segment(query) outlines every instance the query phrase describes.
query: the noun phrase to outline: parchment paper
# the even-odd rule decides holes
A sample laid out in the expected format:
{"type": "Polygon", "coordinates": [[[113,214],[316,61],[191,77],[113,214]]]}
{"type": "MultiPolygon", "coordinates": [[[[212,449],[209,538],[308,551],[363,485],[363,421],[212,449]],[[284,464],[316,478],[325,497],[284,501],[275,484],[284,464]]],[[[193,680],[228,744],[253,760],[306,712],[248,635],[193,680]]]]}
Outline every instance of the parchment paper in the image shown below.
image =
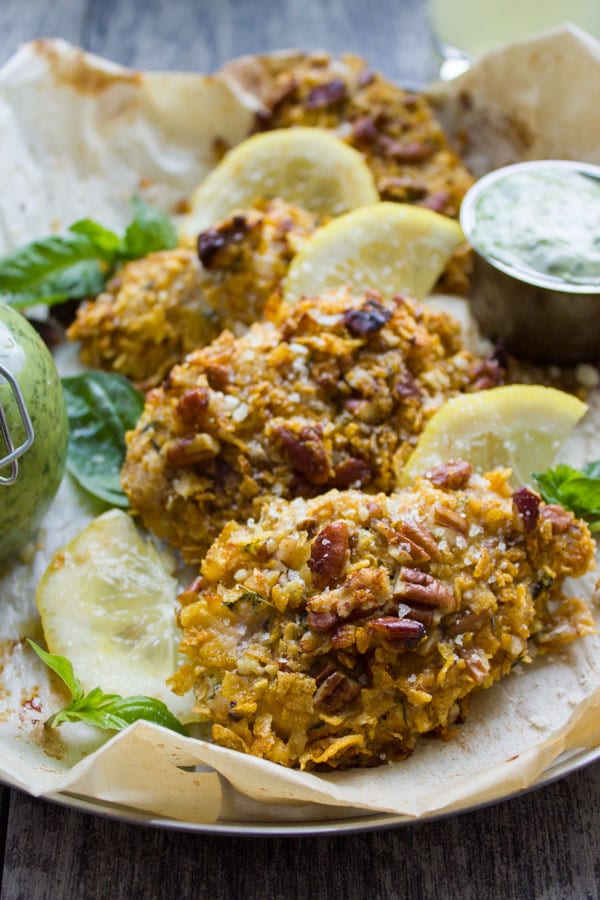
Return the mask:
{"type": "MultiPolygon", "coordinates": [[[[453,742],[424,740],[408,761],[375,769],[319,774],[297,772],[141,722],[112,738],[79,724],[45,732],[42,722],[65,698],[22,641],[26,637],[41,638],[33,593],[50,555],[101,510],[66,479],[45,521],[32,562],[15,561],[0,568],[0,778],[33,794],[50,796],[67,792],[189,822],[206,823],[231,814],[237,792],[254,820],[294,820],[377,810],[417,817],[481,803],[529,786],[563,751],[600,746],[600,637],[581,639],[562,653],[541,659],[473,698],[470,716],[453,742]]],[[[40,41],[23,47],[0,73],[0,165],[6,187],[0,196],[0,252],[88,215],[116,229],[127,223],[133,192],[175,213],[214,162],[219,145],[240,141],[251,129],[260,83],[248,75],[261,69],[259,58],[248,58],[215,76],[135,73],[89,55],[60,41],[40,41]]],[[[459,141],[477,173],[515,159],[550,156],[600,162],[600,125],[595,102],[600,93],[600,46],[573,28],[493,53],[454,83],[431,88],[446,126],[459,141]]],[[[592,391],[590,413],[564,452],[575,465],[596,457],[600,428],[600,390],[592,391]]],[[[592,597],[597,573],[593,573],[573,588],[592,597]]]]}

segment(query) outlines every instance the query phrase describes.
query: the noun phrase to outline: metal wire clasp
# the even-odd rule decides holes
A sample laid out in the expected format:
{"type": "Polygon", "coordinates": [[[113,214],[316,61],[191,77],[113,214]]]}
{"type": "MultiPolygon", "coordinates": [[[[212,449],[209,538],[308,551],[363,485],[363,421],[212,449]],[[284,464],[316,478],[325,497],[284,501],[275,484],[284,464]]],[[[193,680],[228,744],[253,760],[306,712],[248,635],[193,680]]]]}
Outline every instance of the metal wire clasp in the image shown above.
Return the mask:
{"type": "Polygon", "coordinates": [[[7,476],[0,475],[0,485],[15,483],[19,473],[18,460],[31,446],[34,440],[34,431],[22,392],[15,378],[5,366],[0,363],[0,375],[6,380],[13,392],[19,413],[25,432],[25,439],[19,446],[15,446],[13,439],[10,433],[4,408],[0,400],[0,433],[4,441],[6,452],[5,456],[0,456],[0,470],[7,466],[11,466],[7,476]]]}

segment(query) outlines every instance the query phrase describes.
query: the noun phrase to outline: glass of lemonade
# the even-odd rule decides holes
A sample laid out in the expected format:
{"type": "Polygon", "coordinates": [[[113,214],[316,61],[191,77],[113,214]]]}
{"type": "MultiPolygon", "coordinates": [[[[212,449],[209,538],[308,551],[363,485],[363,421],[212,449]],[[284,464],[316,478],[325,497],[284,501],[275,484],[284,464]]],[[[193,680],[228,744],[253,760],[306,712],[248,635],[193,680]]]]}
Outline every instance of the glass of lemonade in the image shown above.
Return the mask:
{"type": "Polygon", "coordinates": [[[473,58],[503,44],[522,39],[567,22],[575,24],[596,38],[600,38],[600,0],[429,0],[431,25],[438,48],[443,60],[440,77],[451,77],[467,68],[473,58]]]}

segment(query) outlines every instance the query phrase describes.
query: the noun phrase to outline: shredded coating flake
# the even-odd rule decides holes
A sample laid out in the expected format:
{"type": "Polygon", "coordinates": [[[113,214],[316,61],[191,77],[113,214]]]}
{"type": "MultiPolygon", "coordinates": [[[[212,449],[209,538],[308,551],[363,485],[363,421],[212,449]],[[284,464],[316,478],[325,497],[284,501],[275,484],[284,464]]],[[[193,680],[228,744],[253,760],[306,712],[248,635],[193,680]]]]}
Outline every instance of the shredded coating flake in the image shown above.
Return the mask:
{"type": "Polygon", "coordinates": [[[145,390],[161,382],[172,366],[181,361],[186,354],[210,342],[225,328],[239,334],[261,317],[267,300],[278,289],[291,261],[315,227],[314,216],[298,207],[276,199],[258,203],[255,208],[235,215],[200,234],[196,242],[189,241],[177,249],[158,252],[128,263],[115,275],[96,299],[80,304],[75,321],[68,331],[68,338],[81,341],[81,360],[85,365],[121,373],[145,390]]]}
{"type": "Polygon", "coordinates": [[[199,578],[180,598],[181,648],[189,660],[171,680],[176,693],[195,688],[198,711],[211,721],[216,743],[289,766],[312,768],[367,766],[408,757],[421,733],[450,738],[466,714],[469,695],[476,689],[490,687],[520,662],[594,631],[592,615],[585,601],[562,596],[564,578],[583,574],[593,565],[594,547],[586,525],[569,514],[559,520],[553,507],[542,504],[534,527],[525,527],[508,485],[508,470],[488,478],[474,476],[458,490],[442,490],[423,477],[412,489],[389,496],[334,490],[312,500],[272,500],[257,523],[228,525],[206,555],[199,578]],[[469,538],[438,520],[434,512],[443,507],[466,520],[469,538]],[[420,552],[406,539],[407,527],[436,543],[436,557],[420,552]],[[336,562],[315,567],[315,558],[324,559],[328,545],[336,562]]]}
{"type": "Polygon", "coordinates": [[[462,348],[457,325],[448,317],[399,297],[387,307],[376,294],[353,298],[343,289],[319,298],[308,298],[289,308],[277,309],[277,322],[257,323],[238,339],[226,331],[209,346],[199,349],[172,370],[164,384],[147,395],[145,410],[135,430],[130,432],[122,482],[133,511],[141,515],[148,528],[181,549],[187,561],[197,562],[228,520],[243,521],[258,514],[262,505],[273,495],[286,498],[314,496],[335,487],[389,492],[394,486],[394,465],[407,455],[426,422],[448,397],[476,386],[479,361],[462,348]],[[377,308],[377,328],[356,328],[357,314],[364,311],[371,321],[377,308]]]}
{"type": "MultiPolygon", "coordinates": [[[[264,129],[300,126],[315,126],[334,130],[337,136],[361,152],[373,174],[381,199],[418,205],[457,218],[462,198],[474,180],[449,143],[425,95],[404,89],[370,68],[364,59],[354,55],[343,55],[339,60],[321,52],[294,56],[289,58],[273,56],[262,59],[263,101],[267,111],[258,118],[258,127],[264,129]]],[[[454,253],[441,280],[440,288],[451,293],[466,293],[469,284],[470,252],[465,244],[454,253]]]]}

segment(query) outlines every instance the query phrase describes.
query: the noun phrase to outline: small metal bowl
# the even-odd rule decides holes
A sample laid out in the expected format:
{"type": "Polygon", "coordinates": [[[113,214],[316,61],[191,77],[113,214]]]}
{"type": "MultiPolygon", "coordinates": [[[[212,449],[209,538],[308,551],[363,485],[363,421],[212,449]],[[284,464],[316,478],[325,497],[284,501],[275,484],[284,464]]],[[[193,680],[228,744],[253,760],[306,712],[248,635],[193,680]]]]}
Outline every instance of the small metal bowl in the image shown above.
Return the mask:
{"type": "Polygon", "coordinates": [[[494,171],[477,181],[465,196],[461,209],[460,222],[466,237],[474,249],[474,264],[471,309],[482,333],[494,340],[502,340],[507,349],[516,356],[537,362],[552,363],[573,363],[600,359],[600,282],[591,284],[573,283],[523,267],[517,267],[485,252],[477,243],[477,206],[481,198],[500,179],[525,170],[540,169],[570,170],[600,179],[600,167],[583,163],[557,160],[541,160],[510,165],[494,171]]]}

